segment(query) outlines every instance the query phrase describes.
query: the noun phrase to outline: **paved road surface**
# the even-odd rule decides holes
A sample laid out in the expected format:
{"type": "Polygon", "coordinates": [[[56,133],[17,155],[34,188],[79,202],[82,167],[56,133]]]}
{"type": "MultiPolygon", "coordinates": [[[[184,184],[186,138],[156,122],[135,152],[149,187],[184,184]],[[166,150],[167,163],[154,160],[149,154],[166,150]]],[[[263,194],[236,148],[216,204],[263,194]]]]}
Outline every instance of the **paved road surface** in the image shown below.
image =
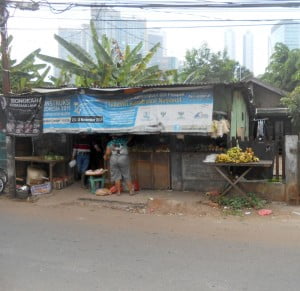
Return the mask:
{"type": "Polygon", "coordinates": [[[258,291],[269,290],[287,291],[300,290],[300,230],[300,220],[271,219],[266,217],[252,219],[174,216],[145,215],[95,207],[68,205],[57,207],[38,207],[34,204],[0,201],[0,291],[19,291],[133,290],[229,290],[233,291],[244,290],[258,291]]]}

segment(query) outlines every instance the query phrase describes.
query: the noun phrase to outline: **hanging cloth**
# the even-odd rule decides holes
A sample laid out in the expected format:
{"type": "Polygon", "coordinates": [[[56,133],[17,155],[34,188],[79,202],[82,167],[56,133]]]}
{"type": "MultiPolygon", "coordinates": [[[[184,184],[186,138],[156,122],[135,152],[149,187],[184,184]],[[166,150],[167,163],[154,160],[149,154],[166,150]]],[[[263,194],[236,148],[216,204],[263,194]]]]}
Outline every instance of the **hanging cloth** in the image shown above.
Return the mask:
{"type": "Polygon", "coordinates": [[[261,138],[265,136],[265,120],[258,120],[257,129],[257,138],[261,138]]]}

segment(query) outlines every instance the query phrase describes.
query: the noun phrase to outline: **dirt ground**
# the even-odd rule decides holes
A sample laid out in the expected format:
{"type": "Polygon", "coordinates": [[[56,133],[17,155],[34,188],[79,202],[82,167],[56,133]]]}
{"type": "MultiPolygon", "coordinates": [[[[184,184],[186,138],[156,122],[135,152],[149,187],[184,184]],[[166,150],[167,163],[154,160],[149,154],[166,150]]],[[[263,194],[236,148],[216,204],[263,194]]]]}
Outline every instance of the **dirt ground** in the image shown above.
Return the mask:
{"type": "Polygon", "coordinates": [[[264,208],[272,210],[272,214],[265,216],[260,216],[257,210],[253,209],[247,209],[237,212],[232,211],[223,207],[218,207],[218,205],[210,201],[209,197],[205,193],[185,191],[154,191],[147,190],[139,191],[134,197],[125,192],[120,196],[113,195],[105,196],[97,196],[89,192],[89,190],[81,188],[79,182],[60,190],[54,190],[49,194],[34,196],[28,199],[12,199],[6,194],[0,195],[0,204],[3,206],[8,205],[11,207],[18,205],[17,209],[24,208],[33,208],[42,210],[55,208],[64,209],[71,209],[72,207],[92,209],[106,208],[141,214],[177,216],[202,217],[243,220],[250,221],[254,219],[264,220],[278,220],[282,221],[295,220],[300,220],[300,206],[292,205],[288,205],[283,202],[271,202],[264,208]]]}

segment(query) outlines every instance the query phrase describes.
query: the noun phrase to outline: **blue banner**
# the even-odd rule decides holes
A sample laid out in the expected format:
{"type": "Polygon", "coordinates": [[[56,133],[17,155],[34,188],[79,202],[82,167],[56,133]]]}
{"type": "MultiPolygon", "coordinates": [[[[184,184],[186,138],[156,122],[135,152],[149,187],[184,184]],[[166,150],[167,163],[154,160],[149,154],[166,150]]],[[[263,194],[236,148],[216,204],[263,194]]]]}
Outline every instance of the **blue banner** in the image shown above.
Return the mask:
{"type": "Polygon", "coordinates": [[[163,132],[209,132],[212,120],[213,98],[211,90],[199,90],[185,91],[163,91],[137,94],[129,96],[124,94],[108,98],[107,94],[100,95],[84,94],[76,93],[69,96],[47,96],[45,100],[44,111],[44,132],[59,132],[64,133],[71,132],[113,132],[140,133],[163,132]]]}

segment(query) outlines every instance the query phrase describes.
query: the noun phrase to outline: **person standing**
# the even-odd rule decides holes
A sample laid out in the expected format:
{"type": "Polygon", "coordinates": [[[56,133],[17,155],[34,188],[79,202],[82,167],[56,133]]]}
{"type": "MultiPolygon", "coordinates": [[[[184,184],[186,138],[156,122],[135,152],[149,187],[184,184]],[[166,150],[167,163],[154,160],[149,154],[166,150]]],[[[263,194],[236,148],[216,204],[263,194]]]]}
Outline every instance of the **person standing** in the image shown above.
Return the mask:
{"type": "Polygon", "coordinates": [[[128,137],[123,136],[119,136],[113,135],[111,141],[107,145],[104,157],[105,161],[109,160],[111,180],[114,182],[117,190],[117,195],[121,195],[121,185],[122,179],[126,181],[130,196],[135,194],[133,185],[131,181],[130,169],[130,165],[128,153],[128,147],[127,145],[130,140],[128,137]]]}
{"type": "Polygon", "coordinates": [[[72,159],[74,160],[76,159],[77,172],[81,180],[83,187],[85,183],[84,178],[85,180],[85,171],[87,171],[89,167],[90,161],[91,149],[93,148],[98,152],[100,153],[101,151],[100,147],[94,142],[91,141],[88,135],[84,133],[80,133],[79,137],[75,143],[73,147],[72,159]]]}

